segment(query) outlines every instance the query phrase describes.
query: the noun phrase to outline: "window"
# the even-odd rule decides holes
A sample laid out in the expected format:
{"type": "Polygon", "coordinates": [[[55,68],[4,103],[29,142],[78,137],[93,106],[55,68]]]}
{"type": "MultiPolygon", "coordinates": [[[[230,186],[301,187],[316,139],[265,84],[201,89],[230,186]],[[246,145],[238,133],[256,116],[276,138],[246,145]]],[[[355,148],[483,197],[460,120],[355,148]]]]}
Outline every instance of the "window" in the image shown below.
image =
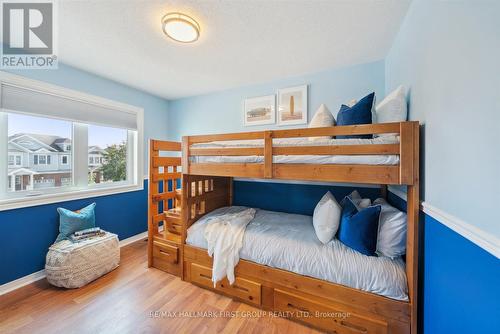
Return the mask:
{"type": "Polygon", "coordinates": [[[34,155],[33,156],[33,160],[35,165],[50,165],[51,163],[51,156],[49,155],[44,155],[36,154],[34,155]]]}
{"type": "Polygon", "coordinates": [[[128,135],[127,130],[93,125],[89,125],[88,130],[89,152],[89,184],[120,182],[126,181],[127,177],[127,145],[128,135]]]}
{"type": "Polygon", "coordinates": [[[8,154],[8,166],[22,166],[22,156],[19,154],[8,154]]]}
{"type": "Polygon", "coordinates": [[[0,210],[26,206],[30,203],[42,204],[97,195],[142,189],[143,179],[142,109],[116,102],[27,79],[6,73],[0,73],[0,147],[8,147],[8,152],[4,158],[0,158],[0,210]]]}

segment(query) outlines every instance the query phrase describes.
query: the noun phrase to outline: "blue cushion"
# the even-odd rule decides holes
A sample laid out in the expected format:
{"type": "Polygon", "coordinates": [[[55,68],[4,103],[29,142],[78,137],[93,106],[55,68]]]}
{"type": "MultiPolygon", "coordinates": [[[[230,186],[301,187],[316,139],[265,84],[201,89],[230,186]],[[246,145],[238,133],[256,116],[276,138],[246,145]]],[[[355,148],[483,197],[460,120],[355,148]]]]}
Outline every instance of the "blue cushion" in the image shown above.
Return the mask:
{"type": "MultiPolygon", "coordinates": [[[[342,105],[338,113],[337,118],[337,125],[349,125],[368,124],[372,124],[372,108],[374,100],[375,94],[376,93],[372,93],[359,100],[354,106],[350,107],[345,105],[342,105]]],[[[344,135],[342,136],[338,136],[336,137],[342,139],[349,138],[372,138],[372,135],[344,135]]]]}
{"type": "Polygon", "coordinates": [[[56,240],[56,242],[66,239],[72,234],[77,231],[95,227],[95,214],[94,210],[97,203],[93,203],[88,206],[76,212],[62,208],[58,208],[57,210],[60,216],[59,234],[56,240]]]}
{"type": "Polygon", "coordinates": [[[341,220],[337,236],[339,240],[347,246],[365,255],[372,256],[376,256],[376,250],[378,230],[379,220],[381,209],[381,205],[372,206],[359,210],[357,208],[349,197],[345,197],[343,201],[341,202],[342,210],[341,220]]]}

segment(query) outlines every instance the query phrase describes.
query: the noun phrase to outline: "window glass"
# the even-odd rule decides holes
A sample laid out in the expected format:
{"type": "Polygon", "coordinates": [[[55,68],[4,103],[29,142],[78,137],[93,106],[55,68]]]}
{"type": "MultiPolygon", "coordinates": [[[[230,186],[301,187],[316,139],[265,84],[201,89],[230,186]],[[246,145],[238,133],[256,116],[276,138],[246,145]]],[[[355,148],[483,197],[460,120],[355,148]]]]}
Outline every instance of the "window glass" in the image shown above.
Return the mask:
{"type": "Polygon", "coordinates": [[[89,142],[88,149],[88,166],[89,184],[106,183],[126,181],[127,177],[127,130],[93,125],[88,125],[88,138],[89,142]]]}
{"type": "Polygon", "coordinates": [[[71,144],[72,132],[72,122],[10,113],[7,114],[8,134],[8,191],[25,191],[47,189],[70,185],[71,182],[62,182],[63,179],[72,180],[72,171],[69,164],[71,151],[67,151],[67,144],[71,144]],[[68,164],[63,167],[58,163],[63,152],[67,158],[68,164]]]}

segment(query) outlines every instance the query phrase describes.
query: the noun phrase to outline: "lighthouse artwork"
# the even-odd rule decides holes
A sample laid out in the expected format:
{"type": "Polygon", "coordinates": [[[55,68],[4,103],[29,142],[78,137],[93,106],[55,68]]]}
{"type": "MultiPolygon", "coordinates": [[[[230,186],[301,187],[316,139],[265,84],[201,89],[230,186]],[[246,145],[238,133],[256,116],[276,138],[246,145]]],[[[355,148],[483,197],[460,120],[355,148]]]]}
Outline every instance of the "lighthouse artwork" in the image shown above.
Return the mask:
{"type": "Polygon", "coordinates": [[[307,124],[307,84],[302,86],[287,88],[278,90],[278,123],[281,125],[307,124]]]}

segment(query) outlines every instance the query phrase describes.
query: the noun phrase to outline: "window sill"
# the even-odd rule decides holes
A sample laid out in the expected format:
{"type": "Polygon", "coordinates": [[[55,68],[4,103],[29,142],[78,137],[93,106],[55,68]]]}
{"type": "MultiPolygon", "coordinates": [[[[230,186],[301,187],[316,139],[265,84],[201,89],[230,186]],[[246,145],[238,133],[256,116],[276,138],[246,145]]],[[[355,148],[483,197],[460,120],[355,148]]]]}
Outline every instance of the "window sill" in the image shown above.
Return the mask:
{"type": "Polygon", "coordinates": [[[144,183],[142,179],[140,184],[129,185],[131,184],[108,187],[78,190],[60,193],[49,194],[45,194],[37,196],[29,196],[13,198],[0,199],[0,211],[3,211],[15,209],[50,204],[96,197],[112,195],[129,192],[140,191],[144,189],[144,183]]]}

